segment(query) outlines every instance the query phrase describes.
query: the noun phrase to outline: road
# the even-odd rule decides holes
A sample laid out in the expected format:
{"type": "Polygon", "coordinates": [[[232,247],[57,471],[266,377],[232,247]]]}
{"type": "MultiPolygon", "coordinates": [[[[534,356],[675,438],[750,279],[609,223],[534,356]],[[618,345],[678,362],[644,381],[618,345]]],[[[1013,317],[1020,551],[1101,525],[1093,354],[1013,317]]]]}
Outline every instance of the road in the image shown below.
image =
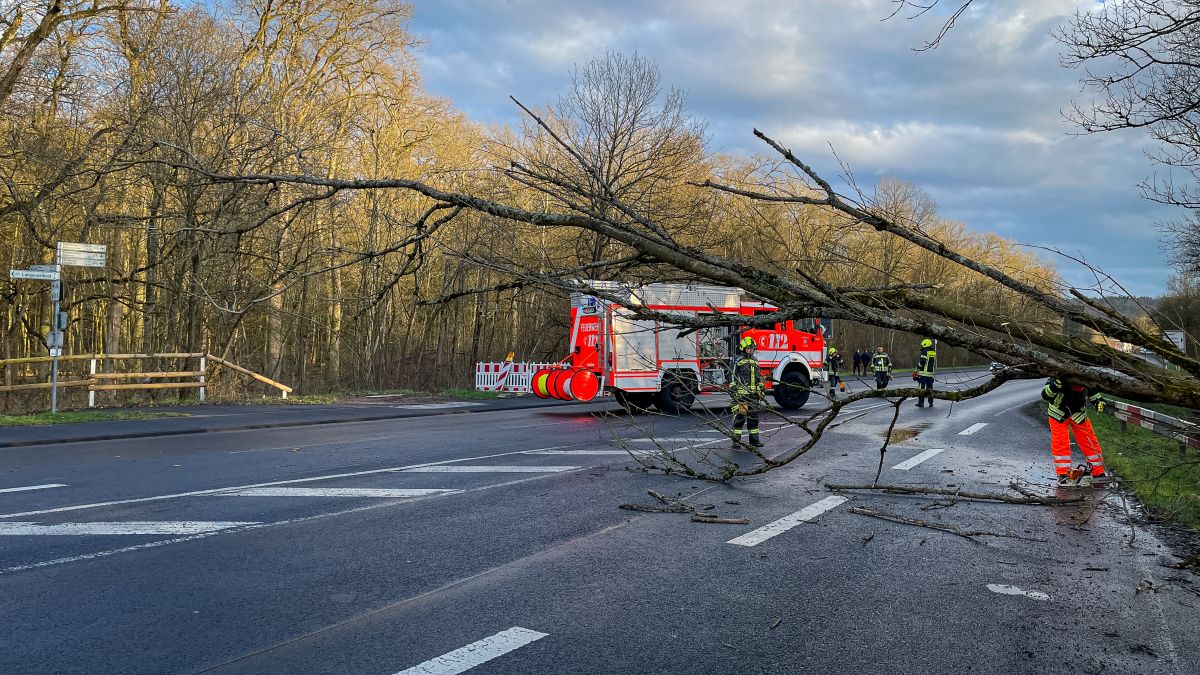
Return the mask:
{"type": "MultiPolygon", "coordinates": [[[[629,417],[607,403],[0,449],[0,673],[451,673],[610,673],[850,673],[967,672],[1008,673],[1194,673],[1200,670],[1200,599],[1188,574],[1163,566],[1177,559],[1151,529],[1129,527],[1114,493],[1094,490],[1084,505],[1046,507],[873,493],[832,494],[824,482],[871,482],[892,408],[862,401],[816,448],[786,468],[720,485],[640,470],[623,448],[678,448],[685,457],[720,450],[726,443],[704,424],[706,414],[629,417]],[[649,503],[649,489],[710,505],[724,518],[749,518],[749,525],[693,524],[687,515],[619,510],[621,502],[649,503]],[[971,537],[854,514],[854,506],[997,535],[971,537]]],[[[1045,423],[1027,411],[1041,383],[1013,381],[979,400],[925,410],[906,403],[897,426],[917,435],[889,448],[881,481],[1002,493],[1013,479],[1052,495],[1045,423]]],[[[802,432],[771,422],[767,449],[776,453],[796,444],[802,432]]],[[[982,373],[945,375],[955,387],[982,373]]]]}

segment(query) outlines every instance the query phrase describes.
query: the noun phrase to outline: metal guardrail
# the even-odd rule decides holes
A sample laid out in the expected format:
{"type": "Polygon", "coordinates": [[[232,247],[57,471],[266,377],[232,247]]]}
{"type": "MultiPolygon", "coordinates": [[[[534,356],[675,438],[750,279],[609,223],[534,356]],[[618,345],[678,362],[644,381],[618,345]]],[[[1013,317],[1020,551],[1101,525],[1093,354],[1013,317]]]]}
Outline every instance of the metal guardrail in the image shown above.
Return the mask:
{"type": "Polygon", "coordinates": [[[1121,422],[1123,432],[1130,423],[1158,434],[1172,438],[1178,442],[1181,456],[1188,447],[1200,450],[1200,425],[1155,411],[1119,401],[1105,399],[1105,413],[1112,415],[1121,422]]]}

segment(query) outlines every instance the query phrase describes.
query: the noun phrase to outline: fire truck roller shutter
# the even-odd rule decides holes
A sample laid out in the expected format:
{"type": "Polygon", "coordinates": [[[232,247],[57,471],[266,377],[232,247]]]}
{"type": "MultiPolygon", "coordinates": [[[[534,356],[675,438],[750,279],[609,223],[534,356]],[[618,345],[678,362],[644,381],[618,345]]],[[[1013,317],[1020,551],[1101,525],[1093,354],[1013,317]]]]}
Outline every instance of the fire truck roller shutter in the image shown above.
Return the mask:
{"type": "Polygon", "coordinates": [[[663,413],[676,414],[686,411],[694,404],[699,388],[699,382],[695,372],[689,369],[674,369],[664,371],[662,379],[662,385],[657,397],[656,405],[663,413]]]}

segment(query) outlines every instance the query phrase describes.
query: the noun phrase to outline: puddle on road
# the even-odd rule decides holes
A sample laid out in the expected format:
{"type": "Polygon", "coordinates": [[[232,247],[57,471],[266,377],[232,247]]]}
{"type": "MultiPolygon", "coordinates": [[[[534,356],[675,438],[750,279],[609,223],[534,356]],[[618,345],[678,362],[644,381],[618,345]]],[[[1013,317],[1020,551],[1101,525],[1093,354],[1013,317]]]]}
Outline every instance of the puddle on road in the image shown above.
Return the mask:
{"type": "MultiPolygon", "coordinates": [[[[907,427],[899,427],[892,429],[889,440],[890,443],[901,443],[911,440],[916,437],[923,431],[931,427],[933,423],[927,422],[923,422],[907,427]]],[[[880,436],[885,436],[887,432],[886,428],[880,434],[880,436]]]]}

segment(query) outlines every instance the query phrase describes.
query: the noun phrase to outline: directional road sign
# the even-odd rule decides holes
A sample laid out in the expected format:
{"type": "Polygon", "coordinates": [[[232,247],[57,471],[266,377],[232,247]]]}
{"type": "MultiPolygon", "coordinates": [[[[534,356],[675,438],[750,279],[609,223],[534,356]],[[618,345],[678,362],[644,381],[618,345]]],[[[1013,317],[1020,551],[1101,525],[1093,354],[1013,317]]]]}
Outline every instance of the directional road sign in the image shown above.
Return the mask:
{"type": "Polygon", "coordinates": [[[107,247],[102,244],[77,243],[73,242],[57,242],[57,249],[61,252],[67,252],[71,251],[75,252],[96,253],[106,253],[107,247]]]}
{"type": "Polygon", "coordinates": [[[61,252],[58,257],[59,262],[63,265],[70,266],[97,267],[104,267],[106,264],[106,257],[104,254],[88,253],[75,253],[61,252]]]}
{"type": "Polygon", "coordinates": [[[29,269],[33,271],[42,271],[61,272],[61,265],[30,265],[29,269]]]}
{"type": "Polygon", "coordinates": [[[15,279],[38,280],[50,281],[57,280],[61,277],[58,272],[46,271],[22,270],[10,270],[10,278],[15,279]]]}

